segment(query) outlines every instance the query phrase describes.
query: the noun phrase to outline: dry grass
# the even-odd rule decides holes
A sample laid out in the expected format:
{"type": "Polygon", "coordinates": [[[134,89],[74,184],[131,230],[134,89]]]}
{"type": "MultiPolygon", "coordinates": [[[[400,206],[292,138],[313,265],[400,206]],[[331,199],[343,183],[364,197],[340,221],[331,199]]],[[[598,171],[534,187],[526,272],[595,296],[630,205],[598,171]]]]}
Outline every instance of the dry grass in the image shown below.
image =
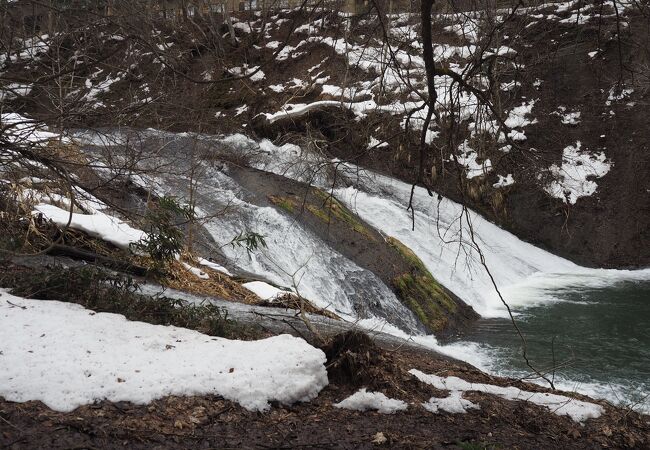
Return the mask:
{"type": "Polygon", "coordinates": [[[193,294],[205,295],[224,299],[240,303],[249,304],[258,304],[262,301],[253,293],[240,285],[241,284],[225,274],[201,265],[192,260],[193,259],[184,254],[183,259],[189,264],[200,269],[208,275],[209,279],[202,279],[190,272],[178,261],[174,261],[168,268],[164,277],[158,279],[164,286],[193,294]]]}

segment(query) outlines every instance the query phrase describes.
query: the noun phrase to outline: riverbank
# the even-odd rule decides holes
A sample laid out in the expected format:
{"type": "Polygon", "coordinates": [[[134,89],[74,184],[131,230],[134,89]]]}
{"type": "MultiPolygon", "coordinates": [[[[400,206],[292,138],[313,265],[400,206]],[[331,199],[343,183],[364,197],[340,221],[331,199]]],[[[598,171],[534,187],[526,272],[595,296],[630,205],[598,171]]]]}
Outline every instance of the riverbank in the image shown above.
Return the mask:
{"type": "MultiPolygon", "coordinates": [[[[599,287],[579,286],[550,286],[542,292],[529,291],[529,295],[555,299],[551,301],[516,311],[518,325],[527,338],[528,354],[536,367],[549,368],[559,385],[577,390],[593,397],[603,398],[648,413],[650,409],[650,329],[645,319],[650,313],[650,283],[646,281],[627,281],[599,287]]],[[[481,319],[461,338],[463,342],[474,344],[477,350],[472,363],[491,373],[509,376],[523,376],[530,372],[521,357],[521,342],[508,319],[481,319]]]]}
{"type": "MultiPolygon", "coordinates": [[[[33,374],[10,382],[16,388],[9,395],[22,397],[19,403],[0,398],[0,443],[5,448],[176,448],[183,447],[204,448],[368,448],[378,446],[398,448],[645,448],[650,427],[650,417],[578,394],[555,391],[515,379],[490,376],[472,366],[403,339],[368,330],[371,337],[360,333],[358,325],[320,316],[308,316],[321,337],[316,337],[292,311],[210,299],[211,311],[219,311],[220,325],[206,328],[206,298],[169,290],[163,298],[155,286],[144,286],[139,294],[123,287],[92,287],[88,293],[56,288],[57,283],[46,282],[34,295],[38,296],[57,295],[58,302],[43,300],[26,300],[3,293],[0,297],[0,322],[6,320],[4,331],[17,324],[23,315],[40,306],[48,308],[48,322],[28,321],[29,329],[5,336],[3,358],[21,358],[20,366],[35,367],[33,374]],[[191,393],[195,377],[203,377],[202,364],[184,367],[184,378],[177,378],[178,368],[163,366],[172,353],[186,339],[187,330],[170,329],[177,338],[156,360],[158,375],[149,379],[154,387],[162,381],[170,384],[171,392],[190,390],[187,396],[154,395],[153,399],[138,402],[102,400],[104,393],[74,409],[52,410],[35,398],[50,398],[77,398],[75,388],[112,394],[110,371],[114,338],[125,333],[132,324],[144,330],[142,322],[118,321],[126,331],[103,331],[101,354],[87,357],[107,361],[91,368],[87,375],[106,380],[101,386],[90,379],[62,390],[52,383],[66,370],[85,370],[85,351],[73,344],[69,354],[79,351],[84,355],[74,367],[39,350],[71,323],[56,316],[60,306],[66,314],[83,312],[78,307],[64,308],[68,301],[84,304],[82,300],[94,302],[96,311],[124,312],[131,319],[161,324],[180,324],[213,335],[228,335],[233,343],[243,339],[252,343],[288,332],[306,339],[317,353],[321,348],[328,381],[310,401],[288,404],[272,401],[267,411],[247,410],[238,399],[230,401],[219,395],[191,393]],[[370,408],[364,412],[335,406],[362,390],[387,396],[377,404],[376,397],[355,402],[352,406],[370,408]],[[48,373],[41,372],[38,365],[41,357],[48,357],[48,373]],[[392,406],[392,415],[373,410],[392,406]],[[190,312],[201,304],[200,317],[190,312]],[[177,306],[171,310],[163,307],[170,302],[177,306]],[[108,304],[101,298],[121,300],[108,304]],[[21,355],[17,349],[32,349],[21,355]],[[158,295],[150,298],[144,292],[158,295]]],[[[90,311],[73,336],[84,346],[95,345],[93,340],[78,335],[96,329],[93,320],[114,320],[114,314],[90,311]]],[[[125,368],[116,368],[118,391],[128,392],[139,372],[123,375],[125,368]]],[[[241,358],[223,357],[214,362],[231,368],[233,380],[241,376],[241,358]]],[[[149,328],[144,357],[157,351],[149,328]]],[[[248,390],[255,393],[265,377],[251,378],[248,390]]],[[[130,365],[148,364],[123,353],[116,360],[127,359],[130,365]]],[[[295,379],[287,378],[279,392],[291,392],[295,379]]],[[[43,278],[36,272],[23,280],[43,278]]],[[[138,348],[139,339],[130,342],[129,348],[138,348]]],[[[167,326],[158,325],[156,330],[169,330],[167,326]]],[[[210,341],[207,335],[196,342],[210,341]]]]}
{"type": "Polygon", "coordinates": [[[527,401],[505,400],[487,393],[469,392],[463,396],[478,406],[460,414],[445,412],[431,413],[422,406],[432,395],[443,397],[446,393],[420,382],[408,372],[414,368],[426,373],[458,377],[478,383],[503,386],[516,386],[537,392],[546,391],[540,387],[489,376],[463,363],[442,359],[429,352],[405,346],[389,349],[378,347],[370,341],[348,336],[348,342],[340,340],[330,347],[329,374],[330,384],[312,401],[290,406],[275,404],[266,413],[252,412],[218,396],[165,397],[144,406],[126,402],[111,403],[105,401],[82,407],[68,413],[52,411],[39,402],[13,403],[0,399],[0,446],[11,449],[34,448],[246,448],[456,448],[460,449],[533,448],[647,448],[650,431],[650,417],[615,408],[582,396],[571,396],[602,405],[605,412],[601,417],[587,420],[582,424],[527,401]],[[354,411],[333,407],[362,387],[409,403],[406,410],[388,414],[372,411],[354,411]]]}

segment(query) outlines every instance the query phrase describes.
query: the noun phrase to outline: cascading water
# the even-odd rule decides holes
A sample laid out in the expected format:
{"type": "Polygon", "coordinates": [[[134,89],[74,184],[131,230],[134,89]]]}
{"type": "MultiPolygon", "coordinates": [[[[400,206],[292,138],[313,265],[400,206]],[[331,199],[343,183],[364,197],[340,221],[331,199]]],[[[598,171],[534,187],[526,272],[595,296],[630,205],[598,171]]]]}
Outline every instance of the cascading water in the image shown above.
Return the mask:
{"type": "MultiPolygon", "coordinates": [[[[375,274],[359,266],[333,249],[316,235],[297,224],[294,219],[270,206],[256,204],[252,199],[253,195],[227,175],[227,166],[215,167],[204,160],[205,153],[199,158],[191,159],[188,149],[196,147],[197,141],[195,136],[157,132],[150,130],[145,132],[124,132],[111,136],[110,132],[104,132],[101,136],[78,133],[75,137],[94,153],[124,144],[128,134],[130,145],[137,145],[141,155],[155,154],[155,158],[142,157],[145,166],[137,178],[139,183],[161,195],[172,195],[186,199],[190,198],[189,187],[193,186],[192,198],[200,217],[215,217],[210,220],[202,220],[204,227],[220,247],[213,250],[228,257],[230,265],[254,274],[280,286],[296,289],[303,296],[319,307],[326,308],[349,320],[378,318],[386,320],[411,333],[421,333],[423,329],[413,314],[375,274]],[[242,231],[253,231],[263,236],[266,246],[254,252],[248,252],[244,247],[227,244],[242,231]],[[147,175],[146,164],[161,165],[162,160],[165,167],[174,167],[173,171],[152,171],[147,175]]],[[[204,137],[201,145],[209,148],[215,144],[204,137]]]]}
{"type": "MultiPolygon", "coordinates": [[[[411,185],[338,161],[332,161],[290,144],[277,146],[268,141],[256,142],[242,135],[224,137],[166,133],[148,131],[139,135],[140,142],[177,169],[144,183],[161,193],[186,196],[190,182],[186,172],[193,163],[188,160],[188,148],[199,146],[213,156],[225,155],[244,160],[252,167],[327,189],[364,220],[386,235],[395,237],[408,246],[424,263],[436,279],[473,307],[484,317],[503,318],[506,311],[481,260],[481,254],[504,298],[524,322],[531,311],[541,318],[553,304],[577,304],[572,293],[591,292],[650,280],[650,270],[625,271],[584,268],[525,242],[451,200],[430,195],[416,187],[413,198],[415,229],[408,208],[411,185]]],[[[216,220],[206,223],[206,228],[217,243],[227,243],[243,229],[265,234],[268,247],[261,252],[249,254],[243,249],[227,245],[220,248],[232,264],[283,286],[292,286],[296,279],[301,293],[319,306],[327,307],[349,319],[359,318],[360,325],[377,325],[376,317],[387,319],[384,331],[404,335],[402,330],[421,335],[414,316],[377,277],[331,249],[328,244],[298,225],[288,216],[269,206],[261,205],[252,200],[253,195],[229,177],[226,164],[220,168],[200,163],[202,177],[195,184],[195,200],[204,216],[223,210],[216,220]]],[[[518,341],[491,339],[480,333],[486,326],[480,325],[471,342],[461,342],[440,346],[432,336],[414,336],[415,341],[497,373],[522,376],[525,371],[503,353],[506,342],[511,356],[517,354],[518,341]]],[[[591,373],[583,384],[574,384],[578,373],[558,371],[556,375],[559,386],[572,387],[602,397],[644,398],[650,386],[638,384],[633,396],[607,385],[609,380],[591,373]]],[[[511,335],[513,331],[505,320],[487,328],[511,335]]],[[[642,363],[630,377],[638,380],[645,372],[650,379],[650,368],[644,369],[642,363]]],[[[102,144],[96,136],[79,134],[87,144],[102,144]]],[[[589,322],[582,321],[584,333],[589,333],[589,322]]],[[[124,141],[125,133],[114,133],[124,141]]]]}

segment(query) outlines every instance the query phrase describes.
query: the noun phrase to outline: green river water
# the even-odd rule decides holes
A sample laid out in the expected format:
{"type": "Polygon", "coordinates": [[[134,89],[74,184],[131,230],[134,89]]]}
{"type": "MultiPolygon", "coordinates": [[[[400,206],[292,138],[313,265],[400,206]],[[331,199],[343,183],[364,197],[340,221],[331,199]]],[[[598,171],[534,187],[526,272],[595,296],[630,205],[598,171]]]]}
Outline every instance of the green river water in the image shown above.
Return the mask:
{"type": "MultiPolygon", "coordinates": [[[[561,388],[607,399],[615,403],[634,406],[636,410],[650,413],[650,281],[636,282],[623,282],[607,288],[589,288],[559,292],[557,296],[561,301],[520,310],[516,319],[526,337],[529,356],[536,368],[550,371],[553,366],[557,369],[548,376],[554,376],[561,388]]],[[[484,319],[467,335],[461,339],[479,344],[488,357],[490,370],[502,375],[521,376],[530,372],[521,355],[522,344],[510,321],[503,319],[484,319]]]]}

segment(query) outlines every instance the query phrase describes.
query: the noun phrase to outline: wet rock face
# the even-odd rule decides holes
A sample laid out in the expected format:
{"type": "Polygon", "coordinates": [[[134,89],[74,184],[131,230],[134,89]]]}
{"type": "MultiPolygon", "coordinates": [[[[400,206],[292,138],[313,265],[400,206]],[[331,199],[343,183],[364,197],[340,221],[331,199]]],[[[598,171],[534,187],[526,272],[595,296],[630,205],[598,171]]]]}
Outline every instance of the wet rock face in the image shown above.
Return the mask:
{"type": "MultiPolygon", "coordinates": [[[[397,239],[383,236],[328,193],[281,177],[266,173],[262,177],[255,171],[238,169],[235,178],[251,190],[266,193],[268,201],[277,208],[294,217],[302,225],[313,231],[334,248],[361,266],[373,272],[394,291],[397,297],[414,315],[418,323],[418,329],[442,337],[455,334],[466,329],[479,317],[473,309],[439,283],[414,253],[397,239]]],[[[411,321],[397,315],[390,317],[373,303],[360,301],[359,308],[382,317],[407,330],[411,321]]]]}
{"type": "Polygon", "coordinates": [[[440,284],[426,268],[422,261],[407,247],[397,239],[390,237],[386,240],[408,265],[408,270],[393,277],[392,284],[398,296],[416,315],[429,331],[440,337],[452,335],[467,328],[471,323],[479,318],[478,314],[468,305],[440,284]]]}

